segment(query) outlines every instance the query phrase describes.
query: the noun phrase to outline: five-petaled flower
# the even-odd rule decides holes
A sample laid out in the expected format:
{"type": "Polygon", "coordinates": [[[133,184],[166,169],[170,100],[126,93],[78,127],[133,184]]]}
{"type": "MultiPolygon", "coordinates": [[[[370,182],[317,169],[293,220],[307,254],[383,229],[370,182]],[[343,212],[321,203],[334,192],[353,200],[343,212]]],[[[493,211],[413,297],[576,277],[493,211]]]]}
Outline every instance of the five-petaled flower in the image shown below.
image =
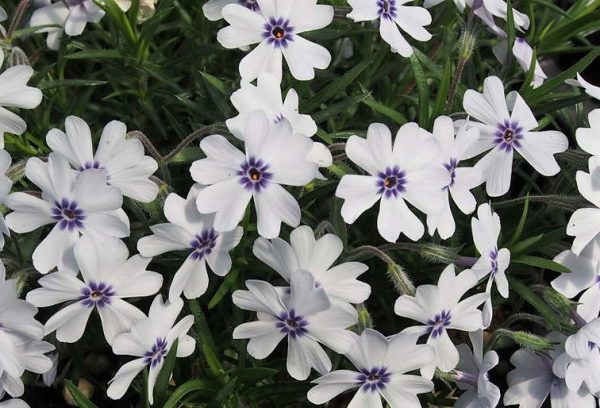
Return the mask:
{"type": "Polygon", "coordinates": [[[472,90],[466,90],[463,103],[466,112],[480,122],[467,121],[468,126],[477,127],[480,131],[479,141],[467,152],[465,159],[476,156],[491,149],[475,166],[481,173],[486,183],[486,188],[488,195],[495,197],[503,195],[508,192],[511,182],[513,155],[516,150],[536,171],[545,176],[553,176],[560,172],[560,168],[554,157],[556,153],[564,152],[568,147],[568,138],[562,133],[554,130],[544,131],[532,131],[538,127],[538,123],[529,107],[523,99],[516,91],[511,92],[505,99],[504,87],[499,77],[492,76],[485,79],[482,93],[472,90]]]}
{"type": "Polygon", "coordinates": [[[324,69],[330,65],[331,55],[327,49],[300,36],[302,33],[323,28],[329,25],[333,18],[333,7],[328,5],[317,5],[317,0],[257,0],[258,8],[254,11],[240,4],[229,4],[222,9],[222,16],[231,25],[220,30],[217,36],[219,43],[227,48],[245,48],[258,42],[258,46],[242,59],[239,66],[240,74],[244,80],[251,81],[257,78],[261,73],[268,72],[274,75],[280,81],[282,77],[282,57],[285,59],[292,75],[299,80],[309,80],[315,77],[315,68],[324,69]]]}

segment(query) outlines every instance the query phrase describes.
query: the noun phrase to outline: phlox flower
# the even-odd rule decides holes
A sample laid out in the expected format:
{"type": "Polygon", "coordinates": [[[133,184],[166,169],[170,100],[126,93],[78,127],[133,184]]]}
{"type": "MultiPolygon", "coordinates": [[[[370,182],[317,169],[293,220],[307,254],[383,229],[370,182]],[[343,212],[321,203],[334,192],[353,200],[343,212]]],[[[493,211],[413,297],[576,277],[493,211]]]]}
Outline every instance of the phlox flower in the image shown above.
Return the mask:
{"type": "Polygon", "coordinates": [[[489,196],[495,197],[503,195],[508,192],[511,183],[513,153],[515,149],[536,171],[545,176],[552,176],[558,174],[560,168],[554,157],[556,153],[564,152],[568,147],[568,139],[564,134],[558,131],[532,131],[537,127],[538,123],[529,107],[517,92],[513,91],[505,98],[503,83],[498,77],[492,76],[485,79],[482,93],[472,90],[467,90],[464,96],[463,104],[466,112],[481,123],[469,121],[469,126],[477,127],[480,131],[479,141],[467,153],[467,158],[476,156],[491,149],[474,167],[481,172],[486,184],[486,189],[489,196]]]}
{"type": "MultiPolygon", "coordinates": [[[[17,287],[15,279],[5,280],[5,271],[3,265],[0,270],[0,378],[5,375],[19,379],[25,371],[25,364],[18,352],[19,345],[24,343],[23,339],[41,340],[44,333],[43,325],[34,319],[34,317],[38,310],[32,304],[17,298],[17,287]]],[[[0,380],[0,395],[5,386],[0,380]]],[[[18,396],[16,391],[14,396],[18,396]]]]}
{"type": "Polygon", "coordinates": [[[588,114],[588,119],[590,126],[589,128],[578,128],[576,131],[576,137],[579,147],[593,156],[600,156],[600,109],[595,109],[588,114]]]}
{"type": "Polygon", "coordinates": [[[600,87],[594,85],[587,81],[577,72],[577,76],[575,80],[570,79],[564,82],[572,85],[582,87],[587,94],[593,98],[600,100],[600,87]]]}
{"type": "Polygon", "coordinates": [[[422,325],[409,327],[402,332],[418,338],[426,334],[428,343],[435,349],[435,358],[432,363],[421,368],[421,374],[427,378],[432,378],[436,367],[445,372],[454,369],[459,362],[459,353],[449,336],[447,330],[452,329],[469,332],[480,329],[482,325],[482,317],[481,312],[478,308],[489,296],[485,293],[479,293],[461,300],[465,293],[477,283],[477,279],[472,271],[467,270],[455,276],[454,265],[450,264],[444,270],[440,276],[437,285],[421,285],[417,287],[415,296],[403,295],[397,299],[394,308],[396,314],[422,323],[422,325]]]}
{"type": "Polygon", "coordinates": [[[126,196],[142,202],[152,202],[158,194],[158,185],[148,178],[159,168],[157,162],[151,157],[144,155],[144,148],[140,140],[134,138],[126,139],[126,125],[118,121],[112,121],[104,127],[95,155],[92,146],[92,136],[89,127],[85,121],[75,116],[68,116],[65,121],[65,132],[58,129],[51,129],[46,136],[46,142],[52,150],[67,159],[76,170],[97,169],[104,170],[107,175],[107,183],[118,188],[126,196]]]}
{"type": "Polygon", "coordinates": [[[571,250],[575,255],[579,255],[600,233],[600,189],[597,185],[597,178],[600,174],[600,157],[592,156],[589,161],[589,173],[582,171],[576,172],[576,182],[579,193],[588,201],[594,205],[594,207],[588,208],[579,208],[573,213],[567,225],[566,231],[567,235],[574,237],[571,250]]]}
{"type": "Polygon", "coordinates": [[[284,58],[293,77],[299,80],[309,80],[314,78],[316,69],[326,69],[332,60],[328,50],[322,46],[307,40],[298,34],[320,29],[329,25],[333,18],[333,7],[328,5],[318,5],[316,0],[257,0],[258,7],[254,11],[240,4],[229,4],[222,9],[222,16],[230,25],[220,30],[217,35],[218,42],[226,48],[244,48],[257,43],[259,44],[240,61],[239,69],[242,79],[249,81],[256,79],[261,73],[268,72],[274,75],[279,81],[282,77],[282,58],[284,58]]]}
{"type": "Polygon", "coordinates": [[[48,224],[54,224],[51,230],[34,251],[32,257],[34,267],[41,273],[47,273],[56,266],[66,270],[76,271],[77,267],[72,251],[72,247],[82,234],[101,240],[111,237],[124,237],[129,235],[129,220],[121,209],[122,195],[117,188],[107,185],[107,175],[103,170],[91,169],[78,173],[70,167],[68,161],[55,153],[50,153],[47,163],[37,158],[30,158],[26,164],[25,175],[34,184],[41,189],[41,198],[24,192],[11,193],[6,200],[6,206],[14,211],[6,216],[6,223],[12,231],[19,233],[29,232],[48,224]]]}
{"type": "MultiPolygon", "coordinates": [[[[31,109],[35,108],[41,103],[42,97],[42,92],[38,89],[27,85],[34,72],[30,66],[26,65],[17,65],[9,68],[0,73],[0,148],[4,149],[4,132],[20,135],[26,130],[27,126],[26,122],[19,116],[6,108],[12,108],[31,109]]],[[[0,69],[4,61],[4,53],[0,50],[0,69]]]]}
{"type": "Polygon", "coordinates": [[[194,339],[187,334],[193,324],[193,315],[188,315],[175,323],[183,307],[183,301],[179,298],[163,303],[161,295],[157,295],[150,308],[148,316],[143,318],[132,325],[130,331],[119,335],[113,345],[113,352],[118,355],[124,355],[133,356],[137,358],[123,365],[108,384],[107,395],[113,399],[121,399],[134,379],[144,368],[148,367],[148,400],[152,405],[154,401],[153,392],[157,377],[175,341],[177,340],[176,357],[181,358],[190,356],[194,352],[196,344],[194,339]]]}
{"type": "Polygon", "coordinates": [[[322,287],[317,287],[314,277],[308,271],[298,270],[292,275],[289,290],[279,290],[266,282],[255,280],[246,281],[247,290],[237,290],[233,295],[233,303],[242,309],[257,312],[257,321],[244,323],[236,327],[233,332],[233,339],[250,339],[247,346],[248,353],[256,359],[263,359],[270,355],[278,344],[286,337],[288,341],[287,362],[287,371],[295,379],[304,380],[308,377],[312,367],[321,374],[329,372],[332,367],[331,360],[320,344],[325,345],[337,353],[347,353],[353,344],[352,334],[345,329],[357,323],[358,319],[356,310],[347,303],[331,303],[322,287]]]}
{"type": "MultiPolygon", "coordinates": [[[[245,81],[241,81],[241,88],[231,94],[231,102],[239,113],[236,117],[226,120],[226,126],[237,138],[244,139],[244,128],[248,115],[257,110],[263,110],[269,119],[275,123],[281,123],[284,119],[288,121],[293,133],[311,137],[317,132],[317,125],[310,115],[300,114],[298,110],[299,99],[295,89],[290,89],[287,94],[285,100],[283,100],[279,81],[272,74],[265,73],[258,75],[257,86],[245,81]]],[[[309,154],[309,159],[322,167],[329,167],[332,163],[332,155],[328,148],[321,143],[313,142],[312,148],[309,154]]]]}
{"type": "Polygon", "coordinates": [[[584,386],[577,391],[571,391],[567,386],[565,379],[555,374],[553,370],[554,361],[564,352],[564,335],[553,332],[546,337],[557,344],[551,349],[543,353],[538,354],[533,350],[526,348],[519,349],[511,356],[510,361],[515,368],[508,373],[507,380],[509,387],[502,398],[505,406],[518,405],[522,408],[539,408],[550,395],[551,408],[565,408],[569,407],[588,408],[593,408],[597,406],[594,396],[584,386]]]}
{"type": "Polygon", "coordinates": [[[63,30],[69,36],[77,36],[82,34],[88,22],[93,23],[99,22],[106,13],[91,0],[59,0],[39,8],[33,12],[29,25],[32,27],[47,25],[58,25],[64,28],[48,27],[41,28],[38,32],[48,32],[47,44],[50,49],[54,50],[58,50],[63,30]]]}
{"type": "Polygon", "coordinates": [[[249,202],[253,200],[256,207],[258,233],[265,238],[274,238],[278,236],[282,222],[294,227],[298,226],[300,221],[300,208],[296,199],[281,185],[304,186],[315,177],[317,165],[308,160],[307,156],[312,146],[312,141],[304,136],[292,134],[288,121],[277,124],[270,121],[264,112],[256,111],[249,115],[245,123],[244,134],[245,152],[240,151],[222,136],[214,134],[203,139],[199,145],[207,157],[194,162],[190,170],[193,180],[207,186],[197,194],[197,209],[204,214],[215,214],[214,226],[217,231],[231,231],[241,222],[249,202]]]}
{"type": "Polygon", "coordinates": [[[327,234],[317,240],[310,226],[300,226],[292,231],[290,235],[290,244],[278,237],[270,241],[259,237],[255,242],[253,248],[254,255],[272,268],[289,283],[295,271],[301,269],[310,272],[313,276],[318,286],[323,288],[332,301],[356,303],[364,302],[370,295],[371,289],[368,284],[356,279],[367,270],[367,265],[359,262],[346,262],[333,266],[336,260],[341,254],[343,250],[343,243],[336,235],[327,234]]]}
{"type": "Polygon", "coordinates": [[[600,313],[600,242],[595,238],[590,244],[585,247],[578,256],[570,250],[566,250],[557,255],[554,259],[554,261],[568,268],[572,272],[561,274],[552,281],[551,285],[554,289],[568,298],[575,298],[579,293],[583,292],[578,300],[577,312],[584,320],[589,321],[597,317],[600,313]]]}
{"type": "Polygon", "coordinates": [[[202,187],[195,185],[190,190],[186,200],[173,192],[165,199],[164,208],[164,213],[169,223],[158,224],[150,227],[154,235],[139,239],[137,246],[140,254],[147,257],[151,257],[172,251],[187,251],[189,255],[177,271],[169,288],[169,299],[179,298],[182,292],[188,298],[197,298],[206,292],[209,281],[207,270],[207,264],[216,275],[225,276],[231,269],[232,262],[229,252],[239,244],[243,234],[243,230],[240,226],[228,232],[217,232],[214,228],[214,215],[199,214],[196,204],[197,196],[202,187]]]}
{"type": "Polygon", "coordinates": [[[62,342],[72,343],[78,341],[83,335],[91,313],[96,309],[100,316],[105,337],[108,343],[112,344],[116,336],[128,330],[134,322],[144,317],[143,312],[123,299],[149,296],[157,293],[161,286],[163,279],[160,274],[145,270],[151,259],[136,255],[130,258],[126,245],[116,238],[110,239],[100,245],[87,237],[83,237],[75,244],[74,255],[81,273],[81,279],[69,271],[58,271],[43,277],[38,281],[41,287],[28,292],[26,300],[40,308],[68,302],[68,304],[49,319],[44,326],[46,334],[56,331],[56,338],[62,342]]]}
{"type": "Polygon", "coordinates": [[[483,332],[480,330],[469,333],[472,346],[472,350],[468,345],[462,344],[457,347],[459,352],[460,360],[455,373],[458,386],[464,391],[456,402],[453,408],[492,408],[497,406],[501,396],[500,389],[490,381],[488,374],[489,371],[498,364],[499,360],[498,355],[495,351],[489,351],[483,354],[483,332]]]}
{"type": "Polygon", "coordinates": [[[10,399],[0,403],[0,408],[30,408],[30,406],[21,399],[10,399]]]}
{"type": "Polygon", "coordinates": [[[399,129],[392,146],[392,135],[388,127],[382,124],[376,123],[369,126],[366,139],[358,136],[351,136],[346,143],[346,153],[349,159],[369,174],[365,175],[344,175],[340,181],[335,194],[345,200],[340,211],[345,223],[352,224],[365,211],[379,201],[380,207],[377,222],[378,231],[383,238],[390,242],[395,242],[402,233],[415,242],[424,235],[424,226],[417,216],[407,207],[406,201],[426,214],[436,214],[442,211],[446,192],[442,189],[451,183],[451,174],[443,167],[434,162],[439,153],[439,145],[434,137],[414,123],[405,124],[399,129]]]}
{"type": "MultiPolygon", "coordinates": [[[[518,36],[515,40],[511,51],[520,67],[522,68],[525,73],[529,72],[533,55],[533,50],[524,38],[518,36]]],[[[493,52],[497,59],[504,65],[507,59],[507,53],[508,45],[507,40],[503,39],[497,45],[493,47],[493,52]]],[[[531,84],[533,88],[540,87],[547,78],[547,76],[542,69],[538,60],[536,60],[533,78],[531,84]]]]}
{"type": "Polygon", "coordinates": [[[441,116],[434,121],[433,135],[439,145],[439,154],[436,160],[449,174],[449,183],[442,189],[445,197],[443,210],[436,214],[427,214],[427,221],[428,231],[431,236],[437,231],[442,239],[449,239],[455,233],[455,224],[450,205],[450,196],[463,214],[470,214],[475,210],[476,201],[470,190],[482,183],[479,172],[471,167],[458,167],[466,151],[478,140],[478,130],[475,128],[467,129],[465,125],[460,128],[455,136],[454,124],[448,116],[441,116]]]}
{"type": "Polygon", "coordinates": [[[259,9],[259,5],[257,0],[208,0],[202,7],[203,12],[206,18],[211,21],[216,21],[222,19],[223,17],[222,11],[224,7],[230,4],[238,4],[243,6],[253,11],[257,11],[259,9]]]}
{"type": "Polygon", "coordinates": [[[565,354],[558,357],[554,363],[553,369],[556,374],[565,379],[566,385],[572,392],[578,392],[584,383],[586,389],[593,394],[600,394],[600,318],[595,317],[588,322],[580,316],[573,317],[579,329],[575,334],[568,336],[564,344],[565,354]]]}
{"type": "Polygon", "coordinates": [[[479,206],[477,214],[478,218],[472,218],[471,225],[475,246],[481,256],[473,266],[472,269],[478,279],[489,276],[486,288],[486,292],[489,296],[486,300],[483,310],[483,327],[487,328],[490,324],[492,319],[493,310],[491,298],[491,288],[494,281],[501,296],[507,298],[509,294],[509,285],[505,273],[510,263],[510,251],[505,248],[498,249],[498,241],[501,229],[500,219],[497,213],[493,212],[489,204],[486,203],[479,206]]]}
{"type": "MultiPolygon", "coordinates": [[[[464,11],[466,6],[469,6],[478,17],[497,35],[505,38],[507,35],[495,22],[494,18],[497,17],[507,21],[508,15],[508,7],[506,1],[502,0],[454,0],[455,4],[460,11],[464,11]]],[[[513,8],[513,18],[516,29],[524,30],[528,29],[530,22],[529,17],[525,14],[520,12],[513,8]]],[[[434,6],[443,2],[445,0],[425,0],[424,7],[428,8],[434,6]]]]}
{"type": "MultiPolygon", "coordinates": [[[[24,370],[41,375],[52,369],[52,360],[46,355],[56,349],[53,345],[47,342],[34,339],[21,335],[11,335],[14,348],[17,358],[23,366],[24,370]]],[[[12,397],[18,397],[23,395],[25,391],[25,386],[20,376],[13,376],[7,371],[0,370],[0,400],[5,392],[12,397]]]]}
{"type": "Polygon", "coordinates": [[[427,345],[417,345],[411,337],[399,334],[388,339],[380,333],[372,329],[365,329],[360,336],[353,335],[354,342],[352,347],[346,356],[353,364],[357,370],[342,369],[331,372],[313,381],[315,385],[308,393],[308,400],[315,404],[323,404],[343,392],[352,389],[359,388],[348,406],[355,408],[382,408],[382,396],[391,408],[416,408],[421,407],[417,394],[431,392],[434,384],[428,379],[412,374],[405,374],[431,363],[434,358],[433,349],[427,345]]]}
{"type": "Polygon", "coordinates": [[[398,53],[404,57],[410,57],[413,53],[413,48],[403,36],[401,30],[417,41],[429,41],[433,36],[423,27],[429,25],[432,21],[431,13],[421,6],[405,6],[412,0],[348,0],[348,4],[352,7],[352,11],[346,16],[356,22],[379,20],[379,31],[382,39],[390,45],[392,52],[398,53]]]}

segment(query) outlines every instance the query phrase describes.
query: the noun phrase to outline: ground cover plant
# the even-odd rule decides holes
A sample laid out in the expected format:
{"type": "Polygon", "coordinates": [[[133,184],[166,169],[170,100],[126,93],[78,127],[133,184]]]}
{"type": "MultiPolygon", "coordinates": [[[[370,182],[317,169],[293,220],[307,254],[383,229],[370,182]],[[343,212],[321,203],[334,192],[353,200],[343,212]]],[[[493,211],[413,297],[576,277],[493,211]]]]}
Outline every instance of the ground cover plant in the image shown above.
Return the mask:
{"type": "Polygon", "coordinates": [[[0,3],[0,245],[0,407],[352,407],[596,407],[600,391],[600,92],[598,71],[600,0],[491,0],[13,0],[0,3]]]}

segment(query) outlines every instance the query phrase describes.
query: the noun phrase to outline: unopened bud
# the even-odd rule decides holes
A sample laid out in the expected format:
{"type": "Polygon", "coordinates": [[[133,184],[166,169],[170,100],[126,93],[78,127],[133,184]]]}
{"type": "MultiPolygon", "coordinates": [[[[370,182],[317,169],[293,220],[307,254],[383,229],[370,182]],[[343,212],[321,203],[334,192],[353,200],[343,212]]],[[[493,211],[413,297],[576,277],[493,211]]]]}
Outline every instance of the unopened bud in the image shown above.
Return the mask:
{"type": "Polygon", "coordinates": [[[440,263],[447,264],[454,263],[459,257],[455,249],[434,244],[422,244],[420,250],[420,255],[428,261],[432,263],[440,263]]]}
{"type": "Polygon", "coordinates": [[[402,295],[411,295],[411,296],[415,294],[415,288],[412,282],[408,276],[400,265],[394,263],[388,266],[387,274],[397,291],[402,295]]]}

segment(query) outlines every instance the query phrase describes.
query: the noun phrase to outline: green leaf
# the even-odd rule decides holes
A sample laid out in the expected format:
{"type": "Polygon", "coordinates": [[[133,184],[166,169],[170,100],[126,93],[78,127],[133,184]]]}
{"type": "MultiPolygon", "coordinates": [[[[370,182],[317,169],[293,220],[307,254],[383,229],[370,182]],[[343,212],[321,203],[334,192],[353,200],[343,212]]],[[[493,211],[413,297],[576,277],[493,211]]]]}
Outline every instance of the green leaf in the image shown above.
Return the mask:
{"type": "Polygon", "coordinates": [[[553,90],[558,87],[563,85],[566,80],[574,78],[578,72],[582,71],[600,55],[600,48],[597,48],[589,53],[568,69],[546,81],[543,85],[531,91],[529,95],[528,101],[530,105],[534,105],[553,90]]]}
{"type": "Polygon", "coordinates": [[[119,50],[114,49],[110,49],[104,50],[105,49],[97,50],[92,49],[88,50],[81,51],[74,53],[65,55],[65,58],[69,60],[102,59],[116,59],[124,57],[119,50]]]}
{"type": "Polygon", "coordinates": [[[216,388],[217,388],[217,384],[208,380],[202,379],[193,379],[179,386],[171,395],[162,408],[178,408],[184,405],[179,403],[189,394],[194,393],[199,393],[203,396],[208,398],[213,396],[216,388]]]}
{"type": "Polygon", "coordinates": [[[396,124],[401,125],[405,124],[408,121],[403,114],[394,109],[376,101],[371,95],[369,95],[360,101],[361,102],[369,107],[374,111],[381,114],[395,122],[396,124]]]}
{"type": "Polygon", "coordinates": [[[37,86],[40,90],[46,90],[58,88],[73,87],[87,87],[103,85],[109,83],[106,81],[95,80],[75,79],[67,79],[63,80],[54,80],[48,81],[44,80],[40,82],[37,86]]]}
{"type": "Polygon", "coordinates": [[[520,238],[523,232],[528,212],[529,204],[529,194],[526,194],[525,200],[520,220],[511,239],[507,245],[509,248],[517,242],[520,238]]]}
{"type": "Polygon", "coordinates": [[[255,384],[267,378],[275,376],[280,371],[272,368],[264,367],[251,367],[249,368],[243,368],[231,371],[230,374],[236,377],[240,383],[251,384],[255,384]]]}
{"type": "Polygon", "coordinates": [[[515,256],[518,254],[523,253],[530,248],[541,241],[544,237],[544,234],[540,234],[535,236],[524,239],[517,243],[512,245],[507,245],[511,252],[511,255],[515,256]]]}
{"type": "Polygon", "coordinates": [[[167,400],[169,383],[175,364],[178,345],[178,338],[173,343],[164,361],[161,369],[157,377],[154,389],[155,401],[156,406],[162,406],[165,400],[167,400]]]}
{"type": "Polygon", "coordinates": [[[442,77],[438,88],[435,102],[432,111],[431,117],[432,123],[439,116],[444,112],[444,110],[452,80],[452,64],[449,58],[444,65],[442,73],[442,77]]]}
{"type": "Polygon", "coordinates": [[[339,95],[344,91],[346,87],[353,83],[364,70],[371,64],[371,60],[365,60],[355,66],[320,90],[313,96],[304,103],[302,105],[300,110],[306,112],[311,112],[318,108],[322,104],[332,98],[339,95]]]}
{"type": "Polygon", "coordinates": [[[531,290],[531,288],[519,280],[511,277],[507,277],[509,282],[510,289],[537,310],[537,311],[546,321],[550,330],[558,330],[560,327],[560,322],[553,311],[548,306],[540,297],[531,290]]]}
{"type": "Polygon", "coordinates": [[[210,346],[206,344],[202,344],[201,347],[202,350],[209,368],[214,377],[227,381],[227,377],[226,373],[221,364],[214,350],[210,346]]]}
{"type": "Polygon", "coordinates": [[[418,120],[420,124],[427,129],[430,129],[429,116],[429,94],[427,80],[420,63],[416,55],[412,53],[410,60],[415,78],[418,92],[418,120]]]}
{"type": "Polygon", "coordinates": [[[332,225],[336,235],[339,237],[342,242],[344,247],[346,247],[348,243],[348,233],[346,224],[343,219],[341,215],[341,209],[343,202],[343,200],[337,197],[333,197],[331,204],[330,219],[332,225]]]}
{"type": "Polygon", "coordinates": [[[571,271],[566,267],[551,260],[534,256],[525,255],[521,255],[512,260],[512,262],[536,267],[542,269],[546,269],[561,273],[570,273],[571,271]]]}
{"type": "Polygon", "coordinates": [[[71,395],[79,408],[98,408],[84,395],[83,395],[77,386],[75,386],[70,380],[65,380],[65,385],[71,395]]]}
{"type": "Polygon", "coordinates": [[[208,310],[212,309],[221,302],[231,289],[235,287],[239,273],[239,269],[233,268],[227,275],[213,296],[208,305],[208,310]]]}

